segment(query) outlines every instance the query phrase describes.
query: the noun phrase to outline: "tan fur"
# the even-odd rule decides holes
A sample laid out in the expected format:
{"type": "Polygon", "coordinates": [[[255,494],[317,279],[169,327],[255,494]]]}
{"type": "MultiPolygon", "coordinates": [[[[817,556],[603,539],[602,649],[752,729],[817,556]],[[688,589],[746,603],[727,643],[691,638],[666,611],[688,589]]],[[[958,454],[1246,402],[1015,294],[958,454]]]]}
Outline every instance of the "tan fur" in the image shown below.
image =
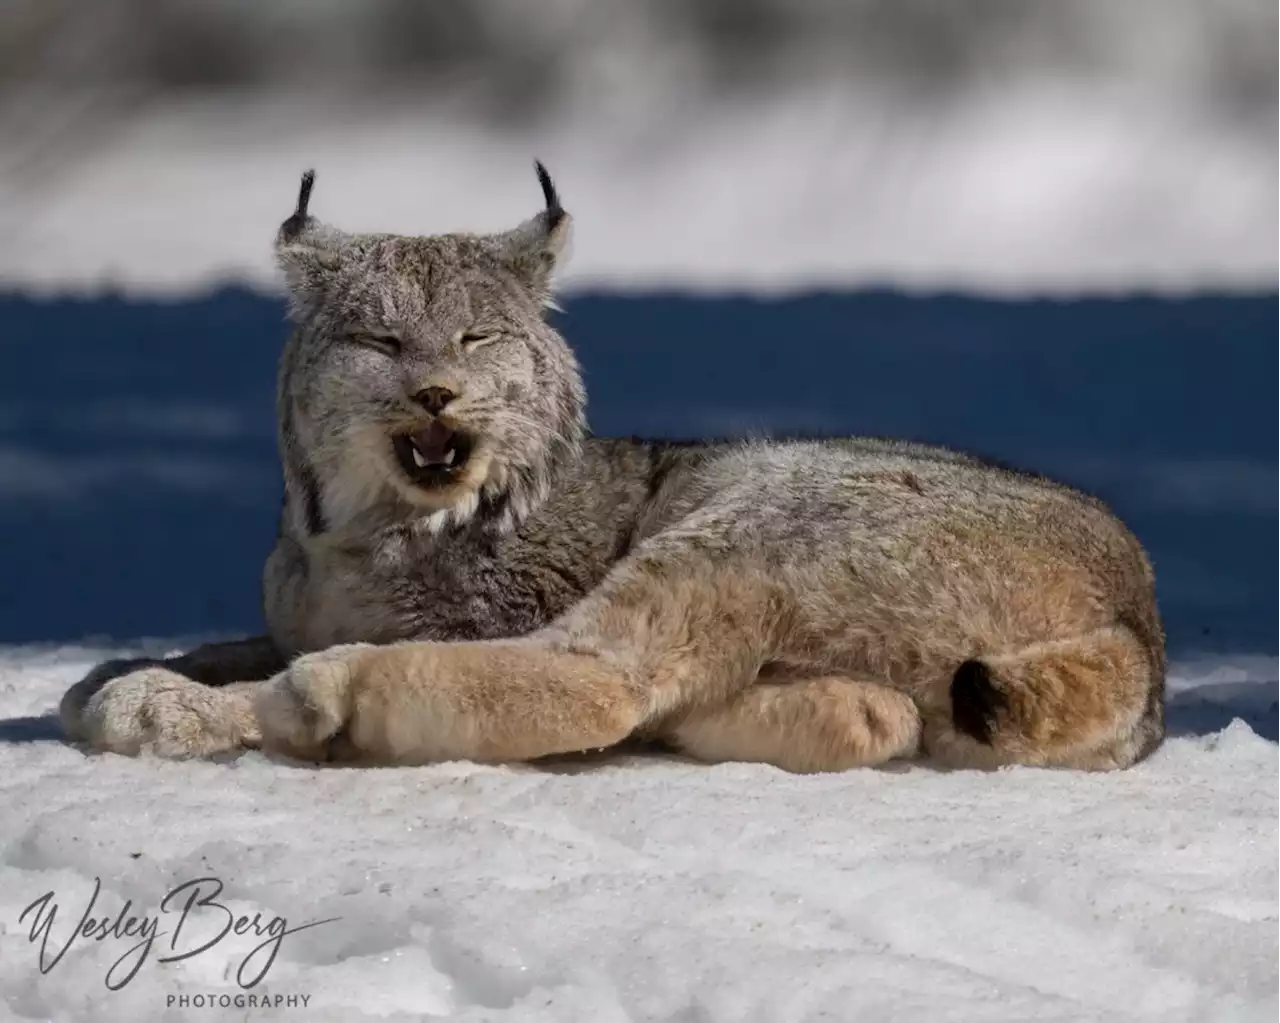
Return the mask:
{"type": "Polygon", "coordinates": [[[1141,738],[1139,727],[1153,678],[1149,656],[1131,632],[1121,627],[1110,627],[1079,637],[1037,643],[1018,651],[984,658],[1007,705],[998,712],[999,720],[989,747],[955,731],[947,715],[935,715],[925,742],[936,759],[959,766],[993,766],[1016,763],[1039,766],[1062,766],[1093,770],[1125,766],[1136,758],[1141,738]]]}
{"type": "Polygon", "coordinates": [[[1012,764],[1091,769],[1124,768],[1154,751],[1163,736],[1164,641],[1150,565],[1139,542],[1101,502],[1050,480],[1003,469],[943,448],[865,438],[682,445],[594,438],[586,432],[583,385],[573,353],[543,315],[569,222],[547,174],[539,169],[547,209],[512,231],[490,236],[348,235],[309,216],[310,177],[276,244],[298,327],[282,355],[277,405],[285,498],[278,541],[263,570],[264,607],[271,636],[155,664],[104,665],[67,694],[62,710],[68,733],[97,748],[194,756],[257,745],[310,759],[412,764],[441,759],[520,760],[609,746],[633,735],[661,739],[704,759],[756,760],[799,771],[837,770],[922,754],[947,765],[989,768],[1012,764]],[[469,460],[424,474],[405,461],[405,437],[441,426],[472,441],[469,460]],[[448,386],[455,399],[431,409],[418,400],[423,386],[448,386]]]}
{"type": "Polygon", "coordinates": [[[267,747],[313,755],[339,731],[370,761],[399,763],[457,757],[487,760],[522,759],[611,744],[636,732],[668,739],[696,756],[768,761],[791,770],[838,770],[915,753],[921,740],[918,704],[924,716],[923,748],[942,763],[988,768],[1010,763],[1095,769],[1128,765],[1140,754],[1144,736],[1138,731],[1153,681],[1151,655],[1124,625],[1089,629],[1109,613],[1101,589],[1036,546],[1010,548],[1005,534],[953,528],[914,548],[912,571],[900,577],[904,593],[883,592],[881,609],[847,615],[862,595],[846,580],[771,572],[761,552],[705,548],[706,522],[685,538],[675,531],[662,534],[553,627],[522,641],[451,645],[407,643],[320,654],[318,676],[305,657],[268,689],[259,707],[267,747]],[[1007,702],[989,746],[957,732],[948,715],[949,686],[958,662],[981,657],[1007,702]],[[836,678],[782,684],[758,681],[776,664],[879,679],[862,683],[836,678]],[[308,723],[304,710],[319,701],[335,709],[308,723]],[[340,685],[330,675],[334,655],[344,664],[340,685]]]}
{"type": "Polygon", "coordinates": [[[827,772],[880,764],[895,758],[912,758],[919,752],[922,720],[912,699],[885,686],[839,678],[825,678],[782,683],[760,682],[735,695],[726,706],[694,711],[667,729],[666,738],[682,752],[708,762],[746,761],[765,762],[796,773],[827,772]]]}
{"type": "Polygon", "coordinates": [[[257,709],[268,748],[305,759],[328,760],[328,744],[342,732],[343,747],[359,750],[362,763],[405,764],[454,759],[485,761],[519,760],[616,744],[631,735],[641,718],[644,704],[643,689],[595,658],[552,650],[527,641],[501,641],[492,643],[363,645],[337,647],[298,659],[285,674],[259,693],[257,709]]]}

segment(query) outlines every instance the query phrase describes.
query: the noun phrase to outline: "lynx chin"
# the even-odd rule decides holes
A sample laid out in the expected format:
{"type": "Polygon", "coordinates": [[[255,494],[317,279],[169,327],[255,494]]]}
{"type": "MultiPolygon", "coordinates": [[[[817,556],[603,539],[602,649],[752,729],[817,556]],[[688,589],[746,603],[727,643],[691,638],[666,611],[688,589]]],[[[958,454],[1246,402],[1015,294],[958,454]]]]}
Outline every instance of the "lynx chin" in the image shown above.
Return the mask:
{"type": "Polygon", "coordinates": [[[421,237],[345,233],[310,216],[313,173],[304,174],[296,208],[275,237],[295,327],[280,358],[277,413],[284,496],[277,543],[262,573],[268,636],[208,646],[162,662],[112,662],[98,667],[64,696],[60,713],[68,736],[95,749],[185,758],[257,747],[315,761],[405,765],[450,759],[513,761],[611,746],[629,738],[656,740],[705,761],[761,761],[792,771],[832,771],[921,756],[946,765],[986,768],[1014,764],[1098,770],[1127,767],[1154,751],[1163,737],[1164,639],[1148,560],[1138,541],[1101,502],[1058,483],[944,449],[870,438],[682,443],[592,437],[584,420],[585,392],[573,352],[543,316],[571,224],[549,175],[536,165],[546,208],[508,233],[421,237]]]}

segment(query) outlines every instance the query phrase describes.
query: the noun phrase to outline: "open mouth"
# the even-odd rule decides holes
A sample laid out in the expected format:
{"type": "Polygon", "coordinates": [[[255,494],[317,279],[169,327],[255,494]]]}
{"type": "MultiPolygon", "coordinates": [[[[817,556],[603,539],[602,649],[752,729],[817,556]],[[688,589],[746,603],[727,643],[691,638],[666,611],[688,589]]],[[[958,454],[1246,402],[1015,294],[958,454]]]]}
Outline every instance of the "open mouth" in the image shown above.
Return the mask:
{"type": "Polygon", "coordinates": [[[436,420],[425,428],[409,433],[393,435],[392,442],[397,460],[407,476],[417,484],[425,486],[438,486],[451,482],[466,464],[472,452],[473,443],[469,437],[436,420]]]}

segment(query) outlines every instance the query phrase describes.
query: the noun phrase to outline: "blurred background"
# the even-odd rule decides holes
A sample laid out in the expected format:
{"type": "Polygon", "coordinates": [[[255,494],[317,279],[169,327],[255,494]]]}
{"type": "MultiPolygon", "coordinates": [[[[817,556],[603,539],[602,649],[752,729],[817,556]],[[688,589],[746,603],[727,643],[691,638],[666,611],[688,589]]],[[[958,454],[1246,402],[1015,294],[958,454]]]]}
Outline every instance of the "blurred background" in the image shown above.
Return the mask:
{"type": "Polygon", "coordinates": [[[1277,4],[1261,0],[499,0],[5,0],[0,4],[1,274],[25,285],[117,283],[132,290],[180,289],[237,274],[268,282],[267,240],[291,207],[298,172],[318,167],[317,212],[353,227],[420,231],[501,226],[534,208],[539,195],[528,168],[535,154],[550,166],[578,223],[578,256],[565,284],[580,287],[780,288],[864,284],[1009,292],[1274,286],[1277,244],[1277,4]]]}
{"type": "Polygon", "coordinates": [[[272,402],[274,364],[287,329],[268,252],[306,166],[319,171],[312,211],[348,230],[503,230],[539,208],[532,158],[548,163],[576,224],[560,325],[584,362],[598,432],[670,435],[866,431],[952,444],[1061,476],[1110,500],[1153,550],[1174,651],[1275,650],[1277,610],[1277,7],[1273,0],[433,0],[0,0],[0,642],[249,631],[260,626],[256,581],[278,510],[272,402]]]}

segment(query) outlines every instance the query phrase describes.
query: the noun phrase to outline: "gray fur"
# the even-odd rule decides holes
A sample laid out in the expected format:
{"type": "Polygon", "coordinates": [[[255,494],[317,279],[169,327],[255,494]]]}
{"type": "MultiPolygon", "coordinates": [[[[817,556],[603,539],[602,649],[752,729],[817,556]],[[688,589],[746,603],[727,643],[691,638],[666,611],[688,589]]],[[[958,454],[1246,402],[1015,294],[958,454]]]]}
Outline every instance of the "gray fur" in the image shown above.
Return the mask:
{"type": "MultiPolygon", "coordinates": [[[[570,221],[540,164],[547,209],[504,235],[349,235],[309,215],[310,178],[276,240],[296,327],[281,358],[277,409],[285,498],[277,544],[264,569],[263,592],[271,643],[284,659],[349,643],[388,645],[375,681],[362,682],[368,647],[344,647],[294,663],[254,709],[269,745],[311,756],[340,740],[348,755],[409,763],[450,754],[508,760],[606,744],[633,733],[663,738],[707,759],[763,759],[797,770],[832,769],[925,752],[947,762],[981,767],[1014,762],[1093,768],[1128,766],[1161,741],[1164,651],[1151,570],[1140,545],[1101,503],[1052,481],[999,468],[950,450],[867,438],[681,445],[590,437],[575,356],[543,316],[570,221]],[[390,437],[430,421],[413,397],[429,386],[457,394],[440,416],[476,442],[456,485],[418,487],[399,465],[390,437]],[[393,739],[353,717],[348,695],[362,686],[388,688],[408,719],[442,700],[412,739],[393,739]],[[298,699],[312,718],[338,689],[329,732],[299,738],[298,699]],[[529,636],[527,644],[436,645],[529,636]],[[513,740],[515,707],[528,717],[528,734],[513,740]],[[498,677],[527,657],[527,680],[498,677]],[[453,653],[467,660],[451,690],[453,653]]],[[[155,736],[147,689],[100,671],[69,693],[62,710],[69,733],[104,748],[209,751],[227,734],[254,745],[257,725],[186,726],[201,739],[155,736]]],[[[217,717],[210,693],[184,689],[183,706],[217,717]]],[[[261,680],[242,666],[208,682],[261,680]]]]}

